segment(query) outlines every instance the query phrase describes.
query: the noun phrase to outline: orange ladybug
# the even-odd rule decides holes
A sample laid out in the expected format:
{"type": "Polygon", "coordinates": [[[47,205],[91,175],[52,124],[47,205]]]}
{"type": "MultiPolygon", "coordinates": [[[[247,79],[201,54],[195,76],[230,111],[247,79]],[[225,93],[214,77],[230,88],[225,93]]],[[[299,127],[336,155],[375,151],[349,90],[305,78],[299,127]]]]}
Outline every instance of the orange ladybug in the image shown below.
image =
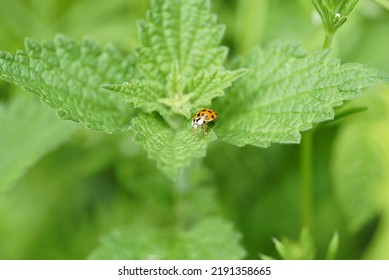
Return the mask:
{"type": "Polygon", "coordinates": [[[192,128],[193,128],[195,132],[196,130],[199,126],[202,126],[204,130],[204,134],[207,135],[207,128],[208,128],[207,124],[213,122],[211,123],[215,123],[217,119],[218,115],[214,110],[210,109],[203,109],[195,114],[192,121],[192,128]]]}

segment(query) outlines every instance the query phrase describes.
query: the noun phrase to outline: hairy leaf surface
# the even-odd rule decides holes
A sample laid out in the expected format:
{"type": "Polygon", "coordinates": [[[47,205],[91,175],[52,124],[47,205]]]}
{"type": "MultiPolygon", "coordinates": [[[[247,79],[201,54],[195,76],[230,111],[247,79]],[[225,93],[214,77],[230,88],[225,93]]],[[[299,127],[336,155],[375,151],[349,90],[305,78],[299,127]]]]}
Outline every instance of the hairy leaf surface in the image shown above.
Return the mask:
{"type": "Polygon", "coordinates": [[[389,79],[388,74],[377,70],[364,68],[357,64],[345,64],[341,65],[339,60],[332,58],[328,50],[305,53],[296,45],[286,44],[279,44],[263,49],[256,49],[246,58],[242,60],[239,66],[249,69],[248,74],[235,83],[228,94],[218,103],[220,114],[219,124],[216,131],[220,139],[239,146],[243,146],[248,144],[263,147],[269,146],[272,142],[283,143],[299,143],[301,138],[300,132],[311,128],[314,123],[330,120],[334,118],[334,112],[333,108],[342,104],[344,100],[349,100],[357,97],[364,88],[389,79]]]}
{"type": "Polygon", "coordinates": [[[138,60],[138,67],[143,75],[144,80],[133,80],[127,83],[114,85],[106,85],[105,88],[117,93],[130,103],[146,112],[155,111],[165,116],[175,114],[179,114],[189,118],[193,111],[210,105],[213,98],[224,95],[224,90],[231,85],[233,81],[246,72],[243,68],[233,71],[225,70],[223,65],[228,49],[220,45],[224,27],[218,23],[215,15],[211,13],[209,0],[191,0],[187,1],[175,0],[168,1],[154,0],[145,21],[140,22],[139,29],[141,40],[143,46],[137,50],[138,60]]]}
{"type": "Polygon", "coordinates": [[[145,21],[139,22],[139,30],[143,47],[139,49],[137,53],[141,62],[141,68],[144,75],[150,79],[165,82],[166,77],[170,71],[172,63],[177,61],[180,70],[183,75],[191,76],[199,71],[222,65],[227,55],[227,48],[220,46],[221,39],[224,32],[224,26],[217,23],[217,19],[215,15],[210,12],[210,0],[190,0],[186,1],[176,0],[167,1],[161,0],[154,0],[148,13],[145,21]]]}
{"type": "Polygon", "coordinates": [[[132,115],[132,108],[115,95],[111,95],[100,88],[101,84],[122,82],[135,76],[134,59],[123,55],[111,45],[103,48],[96,43],[87,39],[79,42],[58,34],[53,42],[47,42],[40,44],[31,39],[26,39],[25,44],[26,51],[18,51],[15,55],[5,52],[0,52],[0,77],[11,83],[21,86],[26,90],[37,94],[48,105],[57,110],[61,118],[83,123],[86,127],[111,133],[126,130],[129,125],[132,115]]]}
{"type": "Polygon", "coordinates": [[[148,152],[149,157],[157,162],[158,167],[171,178],[177,178],[181,169],[189,165],[192,159],[205,156],[206,148],[208,143],[216,139],[215,135],[212,131],[206,136],[200,133],[194,134],[190,127],[176,131],[173,130],[162,121],[153,116],[146,114],[140,114],[137,118],[133,120],[131,128],[135,133],[135,140],[139,142],[148,152]]]}
{"type": "Polygon", "coordinates": [[[219,218],[206,218],[192,225],[186,230],[172,231],[168,229],[159,229],[144,225],[124,226],[115,229],[103,238],[99,247],[90,254],[89,259],[142,259],[140,260],[149,259],[205,259],[209,260],[226,259],[241,259],[246,255],[243,249],[239,244],[240,238],[240,234],[235,231],[231,224],[219,218]]]}

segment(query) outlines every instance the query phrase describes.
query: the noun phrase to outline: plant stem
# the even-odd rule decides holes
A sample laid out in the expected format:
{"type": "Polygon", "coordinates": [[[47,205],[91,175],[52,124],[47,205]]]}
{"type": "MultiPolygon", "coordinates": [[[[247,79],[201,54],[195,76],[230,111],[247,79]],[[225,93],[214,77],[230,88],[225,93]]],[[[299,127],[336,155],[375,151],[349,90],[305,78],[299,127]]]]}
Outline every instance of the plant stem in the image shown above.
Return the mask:
{"type": "MultiPolygon", "coordinates": [[[[303,136],[300,149],[300,168],[301,188],[300,192],[301,206],[301,218],[302,226],[310,231],[312,218],[313,208],[313,195],[312,197],[313,191],[313,150],[312,152],[313,144],[314,128],[310,129],[312,130],[306,132],[303,136]]],[[[324,49],[330,47],[333,37],[333,33],[326,32],[322,48],[324,49]]]]}
{"type": "Polygon", "coordinates": [[[330,47],[332,40],[333,36],[334,35],[330,33],[326,33],[323,44],[322,48],[324,49],[330,47]]]}
{"type": "Polygon", "coordinates": [[[186,168],[182,168],[177,176],[174,181],[175,188],[177,193],[185,193],[188,191],[189,187],[189,185],[187,175],[187,170],[186,168]]]}
{"type": "Polygon", "coordinates": [[[178,233],[180,231],[183,223],[184,217],[183,217],[185,201],[186,200],[187,192],[189,187],[188,184],[186,171],[185,169],[181,169],[180,173],[174,181],[175,190],[174,193],[174,218],[173,223],[174,221],[174,227],[178,233]]]}
{"type": "Polygon", "coordinates": [[[267,11],[268,9],[268,0],[241,0],[237,2],[237,16],[235,30],[236,38],[234,38],[235,43],[237,52],[242,55],[248,53],[254,46],[258,45],[265,29],[267,11]]]}
{"type": "Polygon", "coordinates": [[[303,228],[310,230],[311,224],[311,218],[313,209],[312,206],[312,190],[313,186],[312,182],[313,164],[312,149],[313,143],[313,129],[305,133],[301,143],[300,153],[300,157],[301,187],[301,216],[302,224],[303,228]]]}

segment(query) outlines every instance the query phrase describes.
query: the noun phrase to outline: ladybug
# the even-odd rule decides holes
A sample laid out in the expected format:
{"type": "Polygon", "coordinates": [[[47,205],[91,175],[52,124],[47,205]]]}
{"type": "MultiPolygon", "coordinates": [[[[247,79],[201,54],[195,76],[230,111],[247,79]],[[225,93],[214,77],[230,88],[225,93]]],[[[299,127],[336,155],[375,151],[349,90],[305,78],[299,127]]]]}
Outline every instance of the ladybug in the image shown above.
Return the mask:
{"type": "Polygon", "coordinates": [[[192,128],[193,128],[195,132],[196,130],[199,126],[202,126],[204,130],[204,134],[207,135],[207,130],[208,126],[206,125],[209,123],[215,123],[217,119],[218,115],[214,110],[210,109],[203,109],[195,114],[192,121],[192,128]]]}

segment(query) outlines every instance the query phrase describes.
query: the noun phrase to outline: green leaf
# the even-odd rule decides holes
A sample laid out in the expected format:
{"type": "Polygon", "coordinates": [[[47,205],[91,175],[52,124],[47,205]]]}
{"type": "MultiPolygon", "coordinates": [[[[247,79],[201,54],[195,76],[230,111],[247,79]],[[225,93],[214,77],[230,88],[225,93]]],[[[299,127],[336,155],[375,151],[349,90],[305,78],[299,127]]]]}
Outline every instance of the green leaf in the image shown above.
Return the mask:
{"type": "Polygon", "coordinates": [[[203,107],[211,104],[211,100],[215,97],[224,96],[224,89],[231,86],[233,81],[243,75],[246,71],[246,69],[240,69],[233,71],[218,69],[211,71],[201,71],[195,76],[188,81],[187,92],[193,96],[191,100],[193,108],[202,109],[203,107]]]}
{"type": "MultiPolygon", "coordinates": [[[[186,79],[180,72],[179,66],[177,61],[174,61],[171,66],[171,70],[167,76],[166,80],[166,91],[164,95],[160,97],[158,101],[163,104],[170,107],[172,112],[183,115],[188,118],[190,115],[191,105],[189,101],[192,97],[191,93],[187,94],[185,91],[186,79]]],[[[160,113],[163,114],[163,112],[160,113]]]]}
{"type": "Polygon", "coordinates": [[[335,232],[333,235],[329,244],[326,256],[326,260],[334,260],[337,252],[338,251],[339,243],[339,236],[338,232],[335,232]]]}
{"type": "Polygon", "coordinates": [[[193,158],[205,156],[207,144],[216,139],[216,137],[212,130],[206,136],[199,133],[196,136],[191,128],[189,121],[187,128],[175,131],[169,127],[166,123],[154,116],[146,114],[141,114],[132,121],[131,131],[132,129],[135,134],[134,139],[140,143],[148,152],[149,157],[157,162],[158,167],[167,175],[171,178],[177,178],[184,167],[188,166],[193,158]]]}
{"type": "MultiPolygon", "coordinates": [[[[311,260],[315,259],[316,251],[313,238],[308,229],[302,229],[298,242],[287,237],[282,237],[280,241],[276,238],[271,239],[275,245],[277,251],[283,260],[311,260]]],[[[326,260],[334,260],[335,256],[338,249],[339,240],[339,236],[337,232],[335,232],[329,244],[326,256],[326,260]]],[[[259,254],[259,257],[264,260],[273,260],[274,258],[270,256],[262,254],[259,254]]]]}
{"type": "Polygon", "coordinates": [[[61,118],[83,123],[87,128],[100,130],[110,133],[127,130],[132,114],[133,109],[116,96],[108,94],[100,89],[100,85],[106,83],[117,83],[135,77],[134,59],[123,55],[111,45],[102,48],[96,43],[86,39],[79,43],[61,35],[57,35],[53,42],[47,42],[39,44],[31,39],[26,39],[25,44],[26,51],[19,51],[14,55],[4,52],[0,52],[0,77],[11,83],[21,86],[26,90],[36,94],[48,105],[57,110],[61,118]]]}
{"type": "Polygon", "coordinates": [[[194,111],[208,106],[213,98],[224,95],[224,89],[230,86],[232,82],[244,73],[243,69],[232,71],[225,70],[222,66],[227,54],[227,48],[220,46],[220,42],[225,28],[217,23],[216,16],[210,12],[210,0],[191,0],[187,1],[175,0],[166,1],[154,0],[145,20],[139,23],[139,29],[141,40],[143,46],[137,50],[138,60],[138,67],[146,80],[134,81],[120,85],[106,85],[105,88],[117,93],[135,106],[141,108],[145,112],[155,111],[164,116],[179,114],[189,118],[194,111]]]}
{"type": "Polygon", "coordinates": [[[272,257],[261,253],[258,254],[261,260],[274,260],[276,259],[272,257]]]}
{"type": "Polygon", "coordinates": [[[188,230],[181,233],[179,245],[177,246],[178,256],[183,256],[180,258],[193,260],[200,259],[214,260],[221,259],[242,259],[245,255],[245,251],[239,244],[241,236],[236,232],[234,230],[231,224],[219,218],[205,218],[188,230]]]}
{"type": "Polygon", "coordinates": [[[386,0],[376,0],[374,1],[382,6],[380,7],[386,8],[384,9],[389,10],[389,2],[386,0]]]}
{"type": "Polygon", "coordinates": [[[102,238],[100,246],[89,255],[88,259],[156,259],[203,259],[207,260],[228,259],[240,259],[244,257],[245,253],[243,249],[239,244],[240,238],[240,234],[233,230],[231,224],[219,218],[207,218],[192,225],[188,228],[183,230],[172,231],[168,229],[154,228],[150,226],[142,225],[123,226],[115,229],[109,234],[102,238]]]}
{"type": "Polygon", "coordinates": [[[366,105],[371,109],[363,113],[356,115],[346,121],[344,121],[340,127],[334,143],[334,147],[332,155],[332,175],[334,180],[335,192],[348,222],[348,226],[351,231],[356,232],[369,222],[373,218],[387,208],[387,200],[389,196],[387,189],[389,182],[389,178],[387,170],[389,163],[389,129],[387,125],[389,120],[389,101],[387,94],[389,91],[387,87],[380,87],[375,94],[371,94],[362,99],[357,102],[352,102],[351,106],[357,106],[366,105]]]}
{"type": "Polygon", "coordinates": [[[7,190],[14,185],[17,180],[21,178],[34,163],[50,151],[66,140],[74,132],[77,127],[68,123],[62,122],[53,116],[53,112],[47,108],[45,108],[33,98],[28,98],[14,97],[7,106],[1,106],[0,117],[0,192],[7,190]]]}
{"type": "Polygon", "coordinates": [[[154,0],[151,5],[151,9],[147,14],[146,20],[139,23],[139,28],[140,36],[143,47],[136,51],[140,61],[140,68],[142,72],[148,79],[158,81],[164,83],[173,62],[177,62],[182,75],[190,77],[201,70],[208,70],[216,66],[221,66],[227,56],[227,48],[219,46],[224,30],[224,26],[217,24],[217,19],[215,15],[210,12],[210,0],[189,0],[187,1],[175,0],[166,1],[162,0],[154,0]]]}
{"type": "Polygon", "coordinates": [[[88,256],[88,259],[117,260],[132,260],[163,259],[168,259],[169,244],[172,238],[168,233],[168,231],[160,229],[158,230],[150,226],[144,225],[126,225],[114,229],[108,234],[102,237],[100,241],[100,245],[88,256]]]}
{"type": "Polygon", "coordinates": [[[165,89],[159,82],[144,80],[132,80],[123,84],[109,85],[103,85],[103,88],[111,91],[120,95],[125,101],[130,103],[137,108],[142,108],[144,112],[151,112],[155,111],[165,116],[171,115],[172,113],[181,114],[188,118],[190,115],[191,111],[197,110],[211,104],[212,98],[224,95],[224,89],[231,86],[232,82],[246,72],[245,68],[233,71],[224,70],[221,68],[209,72],[205,71],[200,71],[197,75],[192,77],[188,80],[187,84],[182,81],[182,77],[177,71],[174,66],[167,77],[168,81],[165,89]]]}
{"type": "Polygon", "coordinates": [[[332,125],[337,123],[344,118],[348,117],[352,115],[360,113],[368,110],[369,108],[365,106],[358,106],[360,107],[355,107],[344,110],[342,110],[338,112],[336,112],[336,115],[333,121],[330,122],[329,125],[332,125]]]}
{"type": "Polygon", "coordinates": [[[313,5],[319,14],[323,22],[323,25],[326,32],[332,34],[341,26],[347,21],[349,15],[359,0],[312,0],[313,5]]]}
{"type": "Polygon", "coordinates": [[[121,84],[117,84],[103,85],[102,88],[112,91],[119,94],[125,101],[129,103],[136,108],[142,108],[146,112],[150,112],[157,111],[163,114],[168,114],[167,107],[159,103],[158,100],[160,96],[164,95],[164,90],[159,83],[151,81],[143,80],[133,80],[121,84]]]}
{"type": "Polygon", "coordinates": [[[307,229],[303,229],[300,234],[300,237],[298,241],[293,241],[286,237],[282,238],[281,241],[273,237],[273,241],[275,245],[276,249],[282,258],[286,260],[310,260],[314,259],[315,253],[314,241],[311,235],[307,229]]]}
{"type": "Polygon", "coordinates": [[[388,233],[389,229],[389,207],[387,206],[384,213],[380,218],[380,221],[377,230],[376,230],[372,239],[369,243],[368,247],[364,253],[362,259],[371,260],[388,260],[389,256],[389,253],[387,249],[389,246],[389,237],[388,233]]]}
{"type": "Polygon", "coordinates": [[[298,46],[287,44],[278,44],[264,49],[256,49],[238,65],[249,69],[248,74],[236,82],[226,96],[218,104],[219,117],[218,126],[215,130],[219,139],[240,146],[249,144],[254,146],[267,147],[273,142],[284,143],[299,143],[301,138],[300,132],[310,129],[314,123],[321,122],[335,118],[333,107],[340,106],[343,101],[357,97],[364,88],[389,79],[388,74],[377,70],[364,68],[357,64],[348,64],[340,65],[339,60],[331,58],[329,50],[311,52],[307,54],[301,51],[298,46]]]}

